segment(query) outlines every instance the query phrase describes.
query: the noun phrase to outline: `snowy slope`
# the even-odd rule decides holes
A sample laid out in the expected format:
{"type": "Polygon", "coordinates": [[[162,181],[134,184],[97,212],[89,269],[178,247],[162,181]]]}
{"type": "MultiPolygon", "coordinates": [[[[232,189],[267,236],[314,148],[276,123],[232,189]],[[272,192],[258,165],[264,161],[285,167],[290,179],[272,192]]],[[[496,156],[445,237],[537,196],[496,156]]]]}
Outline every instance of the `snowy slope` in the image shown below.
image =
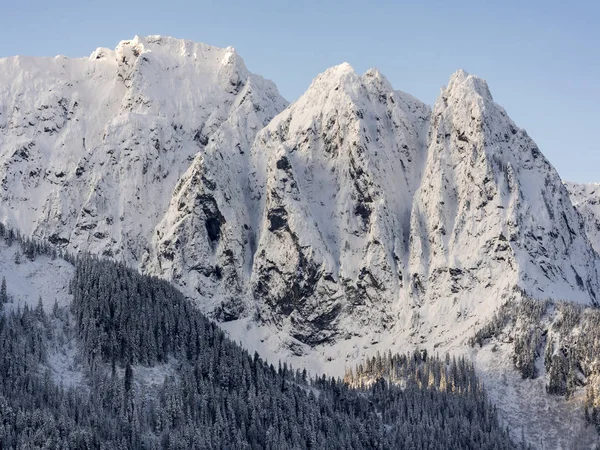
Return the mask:
{"type": "Polygon", "coordinates": [[[4,239],[0,239],[0,278],[5,277],[7,284],[7,292],[11,300],[7,307],[12,308],[22,308],[26,305],[34,309],[41,297],[44,309],[47,313],[51,312],[55,302],[61,307],[69,304],[72,299],[68,288],[74,273],[74,267],[61,258],[53,259],[46,256],[39,256],[33,262],[24,257],[20,246],[17,242],[10,246],[6,245],[4,239]]]}
{"type": "MultiPolygon", "coordinates": [[[[584,418],[583,407],[585,396],[585,389],[580,389],[569,399],[546,394],[546,380],[543,375],[535,379],[522,379],[521,375],[514,369],[511,343],[504,342],[471,350],[470,356],[492,402],[497,406],[503,426],[508,427],[514,440],[520,442],[523,437],[535,448],[542,450],[593,450],[600,438],[592,426],[586,426],[584,418]]],[[[543,363],[539,365],[543,370],[543,363]]]]}
{"type": "MultiPolygon", "coordinates": [[[[20,244],[16,242],[9,246],[4,239],[0,238],[0,279],[5,278],[9,303],[3,305],[6,310],[24,309],[25,305],[32,309],[36,307],[40,299],[46,314],[50,315],[56,303],[60,308],[69,306],[73,297],[69,292],[69,285],[74,275],[75,269],[71,264],[60,258],[53,259],[47,256],[37,256],[32,262],[24,256],[20,244]]],[[[76,362],[77,347],[73,340],[61,339],[62,345],[48,348],[48,368],[55,382],[64,386],[82,383],[84,376],[81,369],[76,362]]]]}
{"type": "Polygon", "coordinates": [[[584,221],[584,225],[589,239],[597,253],[600,254],[600,183],[581,184],[566,182],[565,185],[571,197],[572,202],[584,221]]]}

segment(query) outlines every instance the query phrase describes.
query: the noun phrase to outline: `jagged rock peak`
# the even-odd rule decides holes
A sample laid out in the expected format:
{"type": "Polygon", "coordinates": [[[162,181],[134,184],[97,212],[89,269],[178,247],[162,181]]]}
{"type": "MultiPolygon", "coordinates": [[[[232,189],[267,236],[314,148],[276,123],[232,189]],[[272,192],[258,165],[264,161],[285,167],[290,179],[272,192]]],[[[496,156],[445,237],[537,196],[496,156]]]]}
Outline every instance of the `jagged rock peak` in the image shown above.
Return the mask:
{"type": "Polygon", "coordinates": [[[315,91],[322,93],[328,96],[333,92],[337,92],[344,95],[349,95],[356,100],[358,96],[365,93],[364,87],[372,87],[383,93],[388,94],[395,91],[392,86],[384,75],[377,68],[372,68],[366,71],[364,75],[360,76],[349,63],[346,62],[332,67],[326,70],[315,78],[305,95],[309,95],[315,91]]]}
{"type": "Polygon", "coordinates": [[[374,68],[361,77],[347,63],[329,69],[315,79],[307,92],[258,134],[252,149],[254,164],[253,192],[261,193],[255,228],[258,234],[251,284],[261,318],[292,331],[295,338],[311,344],[321,343],[346,330],[345,322],[366,324],[392,320],[390,312],[398,297],[405,273],[404,250],[408,244],[411,198],[419,182],[419,175],[425,155],[425,143],[430,109],[418,100],[394,90],[388,81],[374,68]]]}
{"type": "Polygon", "coordinates": [[[233,47],[220,48],[187,40],[154,35],[145,37],[136,36],[132,39],[121,41],[114,51],[104,48],[98,48],[90,56],[90,61],[103,60],[116,61],[118,65],[118,72],[129,88],[136,78],[141,79],[140,72],[152,72],[187,71],[188,77],[201,77],[210,82],[217,79],[225,90],[232,93],[236,93],[252,75],[248,71],[242,58],[238,55],[233,47]]]}
{"type": "MultiPolygon", "coordinates": [[[[413,211],[413,245],[411,255],[415,292],[422,290],[424,279],[429,281],[429,288],[424,288],[428,296],[442,285],[438,275],[445,271],[450,261],[462,269],[469,267],[503,273],[502,277],[471,273],[476,279],[491,279],[491,287],[496,280],[507,281],[513,275],[511,282],[535,297],[560,299],[564,298],[583,303],[596,303],[599,282],[595,254],[558,174],[532,139],[511,120],[504,109],[494,102],[485,81],[459,70],[454,74],[436,102],[429,131],[428,158],[421,186],[417,194],[413,211]],[[497,239],[508,242],[494,248],[509,251],[506,255],[487,252],[487,248],[493,248],[497,239]],[[475,236],[485,245],[469,250],[475,236]]],[[[447,289],[434,294],[443,299],[447,289]]]]}
{"type": "Polygon", "coordinates": [[[338,65],[330,67],[316,77],[309,88],[310,89],[314,86],[319,86],[323,84],[330,83],[334,83],[346,78],[359,78],[353,67],[349,63],[345,62],[338,65]]]}
{"type": "MultiPolygon", "coordinates": [[[[143,53],[151,53],[168,54],[174,57],[178,56],[190,58],[197,60],[202,58],[208,59],[210,55],[217,61],[224,65],[235,63],[238,64],[241,70],[247,71],[244,62],[234,48],[230,46],[223,48],[213,46],[188,40],[158,35],[152,35],[145,37],[136,35],[133,39],[120,41],[115,50],[117,54],[131,50],[134,52],[136,57],[143,53]]],[[[106,49],[100,48],[91,54],[93,56],[106,49]]]]}
{"type": "Polygon", "coordinates": [[[452,97],[463,96],[467,93],[476,94],[486,100],[493,101],[491,93],[487,83],[485,80],[474,75],[468,73],[462,69],[458,69],[450,78],[447,87],[443,87],[441,97],[446,99],[452,97]]]}
{"type": "Polygon", "coordinates": [[[372,86],[381,92],[393,92],[394,90],[392,86],[385,76],[376,68],[371,68],[361,77],[364,84],[368,86],[372,86]]]}
{"type": "Polygon", "coordinates": [[[343,115],[368,122],[381,120],[382,115],[389,115],[396,126],[400,122],[415,119],[419,123],[419,127],[426,121],[431,112],[428,106],[411,95],[395,90],[384,75],[376,69],[370,69],[362,76],[357,73],[349,63],[343,63],[326,70],[315,78],[305,93],[295,102],[290,107],[290,114],[286,113],[288,121],[277,120],[267,130],[283,125],[289,133],[303,132],[314,127],[316,118],[319,122],[324,117],[328,117],[332,121],[337,121],[336,116],[343,115]],[[375,105],[382,110],[375,114],[375,105]]]}
{"type": "Polygon", "coordinates": [[[0,84],[7,87],[0,91],[0,178],[6,187],[0,195],[0,218],[23,232],[68,247],[72,251],[90,251],[137,265],[149,248],[155,227],[168,215],[171,198],[178,198],[175,189],[189,181],[185,173],[202,173],[210,187],[213,179],[228,179],[224,170],[213,167],[223,160],[229,163],[228,174],[237,179],[244,178],[232,169],[245,173],[245,156],[256,133],[288,105],[273,83],[249,72],[233,48],[219,48],[184,40],[158,36],[138,37],[120,42],[114,50],[99,48],[88,58],[0,58],[0,84]]]}

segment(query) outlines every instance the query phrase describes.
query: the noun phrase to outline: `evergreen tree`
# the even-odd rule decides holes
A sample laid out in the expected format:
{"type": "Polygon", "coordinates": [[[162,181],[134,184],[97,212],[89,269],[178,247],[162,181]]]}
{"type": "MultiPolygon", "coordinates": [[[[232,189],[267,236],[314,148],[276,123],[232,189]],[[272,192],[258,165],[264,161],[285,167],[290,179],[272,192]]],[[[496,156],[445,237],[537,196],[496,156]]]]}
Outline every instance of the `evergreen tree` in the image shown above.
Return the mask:
{"type": "Polygon", "coordinates": [[[3,275],[2,280],[0,287],[0,304],[7,303],[8,301],[6,279],[3,275]]]}

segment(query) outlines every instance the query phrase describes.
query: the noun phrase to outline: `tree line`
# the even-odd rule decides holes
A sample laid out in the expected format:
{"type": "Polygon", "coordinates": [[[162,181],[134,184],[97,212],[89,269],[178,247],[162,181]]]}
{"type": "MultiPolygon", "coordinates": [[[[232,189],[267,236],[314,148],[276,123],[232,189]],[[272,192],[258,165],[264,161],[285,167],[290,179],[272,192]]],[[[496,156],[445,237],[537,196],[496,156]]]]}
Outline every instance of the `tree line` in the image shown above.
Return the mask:
{"type": "Polygon", "coordinates": [[[502,305],[489,322],[476,332],[470,344],[482,346],[506,335],[513,343],[513,363],[523,378],[535,379],[540,376],[536,363],[541,357],[545,369],[546,391],[552,395],[570,397],[579,389],[585,389],[584,415],[587,422],[595,427],[600,434],[600,309],[562,301],[539,301],[525,296],[520,300],[511,300],[502,305]]]}

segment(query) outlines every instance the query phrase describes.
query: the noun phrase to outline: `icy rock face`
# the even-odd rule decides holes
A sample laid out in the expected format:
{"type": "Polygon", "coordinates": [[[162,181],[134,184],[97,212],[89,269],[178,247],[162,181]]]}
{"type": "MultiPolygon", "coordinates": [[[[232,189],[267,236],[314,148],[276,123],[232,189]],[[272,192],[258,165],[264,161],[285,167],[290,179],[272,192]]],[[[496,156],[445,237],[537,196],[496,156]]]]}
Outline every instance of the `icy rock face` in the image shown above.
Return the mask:
{"type": "MultiPolygon", "coordinates": [[[[0,172],[3,188],[0,194],[0,218],[27,233],[47,239],[72,251],[85,250],[122,260],[137,267],[143,258],[148,261],[160,259],[149,245],[154,240],[168,260],[170,255],[165,236],[174,233],[174,215],[181,200],[172,198],[175,187],[181,198],[190,182],[181,175],[213,170],[213,165],[246,151],[255,133],[286,105],[273,84],[248,72],[242,60],[231,48],[221,49],[178,39],[152,36],[120,42],[115,51],[98,49],[87,59],[6,58],[0,61],[0,172]],[[219,153],[214,147],[223,143],[219,153]]],[[[209,175],[197,181],[211,180],[209,175]]]]}
{"type": "Polygon", "coordinates": [[[566,182],[565,185],[569,192],[573,204],[580,214],[583,220],[587,235],[592,245],[598,254],[600,254],[600,183],[581,184],[566,182]]]}
{"type": "Polygon", "coordinates": [[[428,156],[421,184],[415,196],[411,220],[410,264],[410,297],[419,304],[420,319],[425,325],[442,324],[450,312],[458,321],[470,316],[474,320],[517,286],[536,298],[557,298],[585,303],[596,302],[599,290],[595,256],[567,192],[556,172],[524,130],[519,129],[493,100],[486,83],[478,78],[460,71],[451,77],[448,87],[443,90],[433,109],[429,133],[428,156]]]}
{"type": "Polygon", "coordinates": [[[394,91],[376,70],[359,77],[349,65],[340,65],[320,75],[303,96],[258,134],[252,150],[255,171],[251,181],[256,210],[258,241],[250,284],[261,320],[275,324],[299,340],[312,345],[363,334],[376,329],[413,338],[414,343],[448,342],[484,321],[507,298],[526,293],[535,297],[561,299],[594,304],[598,290],[597,259],[559,176],[524,130],[519,129],[493,100],[485,81],[460,71],[453,75],[432,111],[408,95],[394,91]]]}
{"type": "Polygon", "coordinates": [[[430,108],[408,95],[394,91],[382,75],[373,70],[360,77],[347,63],[330,69],[315,79],[306,93],[295,103],[271,122],[257,137],[252,150],[255,172],[252,185],[258,208],[256,228],[259,236],[252,273],[252,290],[262,320],[276,323],[302,342],[314,344],[326,341],[339,332],[348,335],[370,326],[391,326],[390,308],[403,285],[410,220],[411,199],[419,180],[430,108]]]}
{"type": "MultiPolygon", "coordinates": [[[[7,57],[0,62],[0,221],[74,252],[82,250],[118,259],[147,273],[172,280],[206,312],[223,322],[242,318],[264,324],[311,347],[379,333],[402,342],[437,344],[463,338],[505,299],[525,290],[530,296],[593,303],[598,302],[598,256],[589,242],[598,243],[589,220],[586,231],[558,175],[524,131],[519,129],[493,100],[485,81],[460,71],[454,74],[432,110],[414,98],[394,89],[376,69],[360,76],[346,63],[319,74],[305,94],[289,108],[272,83],[250,73],[236,52],[158,35],[121,42],[115,50],[99,48],[87,59],[7,57]]],[[[583,217],[589,211],[576,202],[583,217]]]]}
{"type": "Polygon", "coordinates": [[[212,135],[202,152],[198,153],[187,170],[177,182],[166,213],[156,228],[149,251],[144,258],[143,267],[146,272],[165,277],[178,283],[192,296],[200,296],[207,311],[214,311],[218,319],[227,320],[237,318],[246,310],[245,297],[251,262],[253,236],[249,208],[248,179],[250,147],[254,137],[285,104],[273,88],[262,79],[254,78],[242,87],[234,101],[229,117],[212,135]]]}

